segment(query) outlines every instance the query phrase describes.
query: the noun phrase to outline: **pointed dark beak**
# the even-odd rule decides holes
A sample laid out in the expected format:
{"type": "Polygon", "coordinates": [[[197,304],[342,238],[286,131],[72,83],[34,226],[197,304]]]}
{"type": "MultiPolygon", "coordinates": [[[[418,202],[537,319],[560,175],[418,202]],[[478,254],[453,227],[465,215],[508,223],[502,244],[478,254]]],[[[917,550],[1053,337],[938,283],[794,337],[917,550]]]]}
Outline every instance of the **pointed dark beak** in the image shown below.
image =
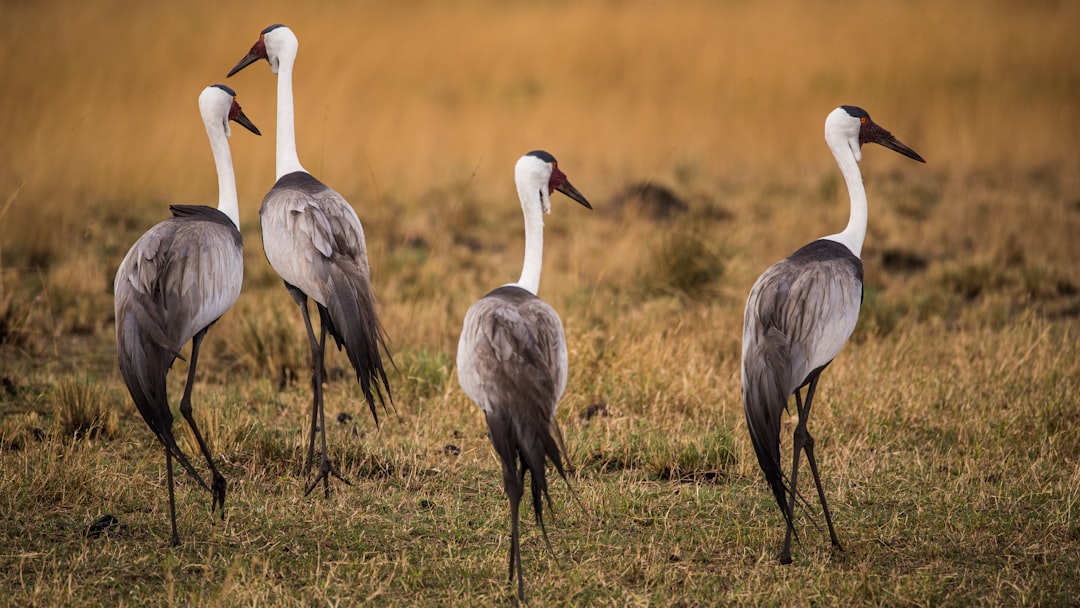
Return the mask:
{"type": "Polygon", "coordinates": [[[267,57],[265,46],[261,37],[252,47],[248,53],[228,72],[227,77],[230,77],[236,73],[260,59],[266,59],[267,57]]]}
{"type": "Polygon", "coordinates": [[[244,113],[241,107],[234,97],[228,115],[228,119],[236,122],[255,134],[261,136],[261,132],[257,128],[244,113]]]}
{"type": "Polygon", "coordinates": [[[261,133],[251,120],[242,112],[244,111],[238,109],[236,117],[230,116],[230,119],[233,120],[253,133],[257,135],[261,136],[261,133]]]}
{"type": "Polygon", "coordinates": [[[892,150],[914,160],[925,163],[926,161],[915,151],[898,140],[889,132],[875,123],[871,121],[864,125],[860,132],[860,144],[865,143],[876,143],[892,150]]]}
{"type": "Polygon", "coordinates": [[[888,137],[877,142],[881,145],[914,160],[925,163],[926,161],[915,151],[898,140],[889,133],[888,137]]]}
{"type": "Polygon", "coordinates": [[[556,189],[580,204],[589,209],[593,209],[591,205],[587,200],[568,180],[564,179],[560,184],[556,186],[556,189]]]}

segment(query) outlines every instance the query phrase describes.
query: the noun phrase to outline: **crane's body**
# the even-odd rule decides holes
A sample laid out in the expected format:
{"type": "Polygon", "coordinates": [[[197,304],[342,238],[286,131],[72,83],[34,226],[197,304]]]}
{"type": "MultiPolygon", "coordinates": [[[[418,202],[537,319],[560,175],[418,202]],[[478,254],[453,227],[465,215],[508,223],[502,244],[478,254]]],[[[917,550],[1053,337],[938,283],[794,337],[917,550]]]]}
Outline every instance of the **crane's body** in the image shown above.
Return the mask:
{"type": "Polygon", "coordinates": [[[851,207],[849,222],[843,231],[814,241],[767,269],[752,286],[745,308],[742,350],[742,391],[747,425],[758,461],[787,524],[785,541],[778,559],[783,563],[790,563],[790,541],[794,532],[793,517],[800,452],[806,452],[833,545],[840,548],[822,487],[814,453],[814,441],[806,427],[820,373],[836,357],[856,326],[863,293],[863,267],[860,255],[866,231],[868,210],[865,192],[858,166],[863,142],[878,143],[923,163],[923,158],[871,121],[866,111],[849,105],[835,109],[826,120],[825,138],[848,185],[851,207]],[[780,418],[794,394],[799,417],[793,437],[793,462],[789,485],[784,481],[779,452],[780,418]]]}
{"type": "Polygon", "coordinates": [[[555,419],[556,406],[566,387],[568,374],[567,346],[561,321],[555,310],[537,296],[542,263],[543,213],[550,213],[550,192],[557,189],[591,210],[589,203],[568,181],[551,155],[542,151],[533,151],[519,159],[515,174],[526,226],[525,260],[520,281],[496,288],[471,306],[465,317],[457,354],[458,381],[466,394],[484,412],[492,444],[502,464],[504,488],[510,503],[512,528],[508,575],[518,578],[518,599],[524,599],[518,527],[520,501],[524,493],[524,477],[527,470],[531,475],[531,493],[535,516],[547,542],[543,519],[543,498],[550,503],[545,468],[549,458],[565,481],[563,440],[555,419]]]}
{"type": "Polygon", "coordinates": [[[233,119],[258,135],[258,131],[242,113],[231,89],[218,84],[204,90],[200,98],[200,107],[215,159],[219,180],[219,207],[171,205],[173,217],[152,227],[134,243],[119,266],[114,283],[116,335],[120,371],[139,412],[166,450],[173,544],[178,544],[171,460],[175,457],[199,484],[213,493],[214,507],[224,507],[226,481],[214,465],[213,460],[193,418],[190,399],[200,345],[209,327],[238,300],[243,276],[242,238],[238,228],[238,204],[228,140],[228,120],[233,119]],[[165,376],[182,349],[189,340],[193,341],[187,381],[179,409],[193,431],[214,477],[209,488],[179,448],[172,433],[173,418],[168,400],[165,376]]]}
{"type": "Polygon", "coordinates": [[[313,399],[308,454],[304,469],[307,476],[313,464],[316,430],[321,430],[321,456],[319,473],[307,486],[305,494],[309,493],[322,481],[328,496],[330,474],[349,484],[330,461],[327,451],[325,416],[322,391],[326,334],[330,333],[339,348],[344,347],[373,417],[378,424],[376,400],[384,407],[392,397],[380,350],[387,351],[385,335],[378,321],[370,276],[364,232],[356,212],[342,196],[309,174],[301,165],[296,153],[292,77],[298,46],[296,35],[284,25],[273,25],[266,28],[246,56],[229,72],[229,76],[261,59],[266,59],[277,78],[276,182],[264,198],[259,212],[265,254],[270,264],[283,280],[288,291],[301,309],[312,355],[312,381],[313,399]],[[307,298],[314,300],[320,316],[320,335],[316,338],[308,309],[307,298]]]}

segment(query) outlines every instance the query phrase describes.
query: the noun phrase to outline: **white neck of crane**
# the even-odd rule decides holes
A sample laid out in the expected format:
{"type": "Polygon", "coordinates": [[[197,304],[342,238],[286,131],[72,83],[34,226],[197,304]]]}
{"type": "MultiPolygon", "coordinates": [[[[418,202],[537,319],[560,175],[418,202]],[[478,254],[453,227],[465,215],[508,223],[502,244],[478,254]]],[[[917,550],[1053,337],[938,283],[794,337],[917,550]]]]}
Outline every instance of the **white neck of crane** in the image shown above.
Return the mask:
{"type": "Polygon", "coordinates": [[[827,143],[834,156],[844,178],[850,199],[850,212],[848,224],[843,231],[823,238],[844,244],[856,257],[861,257],[861,250],[866,236],[868,216],[868,207],[867,198],[858,163],[861,157],[861,152],[857,139],[851,140],[845,137],[827,137],[827,143]]]}
{"type": "Polygon", "coordinates": [[[276,179],[280,179],[284,175],[298,171],[306,172],[298,159],[295,134],[295,123],[292,80],[293,68],[296,56],[294,52],[283,54],[279,59],[277,101],[276,164],[276,179]]]}
{"type": "Polygon", "coordinates": [[[218,178],[218,188],[219,194],[218,209],[228,217],[239,230],[238,198],[233,165],[226,130],[228,126],[227,109],[226,111],[225,125],[222,124],[222,117],[220,112],[215,112],[216,115],[203,114],[203,118],[214,159],[218,178]]]}
{"type": "Polygon", "coordinates": [[[517,285],[536,295],[538,291],[543,261],[543,227],[544,229],[542,195],[539,187],[533,188],[528,185],[524,187],[518,186],[524,218],[525,234],[525,248],[522,272],[517,285]]]}

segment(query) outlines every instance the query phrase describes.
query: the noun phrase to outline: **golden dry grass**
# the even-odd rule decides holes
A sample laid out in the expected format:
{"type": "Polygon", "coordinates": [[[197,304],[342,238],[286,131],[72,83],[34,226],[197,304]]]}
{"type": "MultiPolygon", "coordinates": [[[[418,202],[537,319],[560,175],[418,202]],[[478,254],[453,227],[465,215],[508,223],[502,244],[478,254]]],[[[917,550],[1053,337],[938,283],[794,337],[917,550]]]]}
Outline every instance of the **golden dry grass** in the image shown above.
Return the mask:
{"type": "MultiPolygon", "coordinates": [[[[452,360],[462,316],[475,297],[517,276],[523,246],[511,166],[527,149],[547,148],[597,209],[591,213],[556,198],[540,292],[563,316],[571,351],[571,380],[560,410],[586,518],[556,484],[557,517],[549,527],[560,561],[548,557],[533,526],[523,526],[528,591],[538,604],[1042,605],[1075,603],[1080,582],[1080,525],[1074,512],[1080,486],[1077,320],[1080,315],[1080,156],[1074,150],[1080,127],[1080,4],[1069,2],[560,2],[160,4],[117,1],[0,3],[0,510],[0,605],[271,604],[487,605],[505,602],[506,511],[481,416],[458,390],[452,360]],[[782,522],[763,485],[743,425],[738,379],[742,305],[750,284],[767,265],[846,221],[846,192],[820,135],[825,114],[841,102],[859,105],[929,160],[924,167],[878,147],[866,149],[862,166],[872,208],[865,257],[867,290],[859,329],[823,378],[812,426],[845,554],[835,556],[804,513],[792,568],[773,564],[782,522]],[[165,551],[168,526],[161,452],[128,400],[115,366],[110,281],[127,247],[175,203],[212,203],[217,185],[195,103],[201,88],[227,82],[264,137],[237,131],[232,139],[246,248],[245,292],[209,334],[195,391],[196,416],[231,484],[226,522],[211,523],[205,496],[182,479],[177,496],[183,547],[165,551]],[[299,153],[305,167],[349,198],[365,224],[382,320],[392,339],[398,414],[376,432],[337,352],[328,359],[327,416],[353,415],[331,429],[331,449],[357,486],[338,486],[329,500],[300,497],[307,354],[298,313],[262,256],[256,210],[273,177],[274,79],[262,63],[225,82],[224,75],[267,24],[288,23],[302,43],[295,80],[299,153]],[[687,213],[662,222],[618,204],[618,193],[641,181],[667,186],[687,204],[687,213]],[[80,405],[94,419],[102,401],[121,414],[103,433],[75,434],[80,405]],[[121,525],[104,538],[83,539],[85,526],[108,511],[121,525]]],[[[169,381],[178,396],[186,369],[180,363],[169,381]]]]}

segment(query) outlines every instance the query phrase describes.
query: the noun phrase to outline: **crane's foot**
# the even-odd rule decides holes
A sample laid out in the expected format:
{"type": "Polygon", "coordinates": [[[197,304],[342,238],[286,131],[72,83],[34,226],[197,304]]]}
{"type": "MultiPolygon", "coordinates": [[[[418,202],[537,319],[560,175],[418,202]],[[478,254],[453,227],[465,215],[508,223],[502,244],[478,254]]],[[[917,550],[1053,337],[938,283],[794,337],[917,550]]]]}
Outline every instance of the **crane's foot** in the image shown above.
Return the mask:
{"type": "Polygon", "coordinates": [[[329,459],[324,454],[321,461],[320,472],[312,482],[306,487],[304,496],[308,496],[322,480],[324,487],[325,497],[329,498],[329,478],[331,475],[347,485],[352,485],[350,481],[341,474],[329,459]]]}
{"type": "Polygon", "coordinates": [[[831,558],[839,561],[846,561],[847,554],[839,543],[840,542],[833,542],[831,549],[831,558]]]}
{"type": "Polygon", "coordinates": [[[220,507],[221,511],[221,519],[224,520],[224,510],[227,486],[227,480],[222,476],[216,473],[211,485],[211,490],[213,498],[212,507],[212,513],[220,507]]]}
{"type": "Polygon", "coordinates": [[[780,561],[781,566],[785,566],[792,563],[792,536],[794,532],[793,528],[787,528],[787,535],[784,539],[784,545],[777,557],[780,561]]]}

